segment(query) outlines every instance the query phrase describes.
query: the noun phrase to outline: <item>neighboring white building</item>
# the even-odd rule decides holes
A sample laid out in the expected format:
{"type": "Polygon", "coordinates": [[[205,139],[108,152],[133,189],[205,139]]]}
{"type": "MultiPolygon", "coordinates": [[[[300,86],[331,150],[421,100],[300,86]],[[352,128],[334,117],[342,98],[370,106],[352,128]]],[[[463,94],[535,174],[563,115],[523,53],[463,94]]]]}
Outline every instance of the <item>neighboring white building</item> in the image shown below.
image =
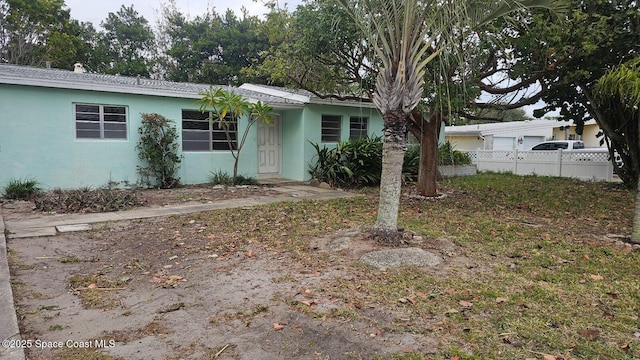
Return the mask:
{"type": "Polygon", "coordinates": [[[571,122],[552,120],[527,120],[525,121],[507,122],[457,126],[445,126],[445,138],[458,150],[528,150],[536,144],[548,140],[583,140],[586,147],[601,147],[597,135],[600,129],[593,120],[586,122],[582,136],[575,133],[575,126],[571,122]]]}

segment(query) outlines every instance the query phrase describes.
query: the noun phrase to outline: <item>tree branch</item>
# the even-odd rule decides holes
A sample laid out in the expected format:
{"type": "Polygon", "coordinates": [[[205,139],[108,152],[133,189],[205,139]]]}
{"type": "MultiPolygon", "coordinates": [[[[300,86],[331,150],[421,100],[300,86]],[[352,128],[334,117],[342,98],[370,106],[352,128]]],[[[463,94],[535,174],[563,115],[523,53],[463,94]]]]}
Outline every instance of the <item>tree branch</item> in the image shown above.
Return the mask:
{"type": "Polygon", "coordinates": [[[527,79],[523,80],[516,84],[505,88],[500,88],[486,84],[479,80],[479,85],[480,89],[490,94],[495,95],[502,95],[511,93],[522,89],[528,87],[537,82],[544,77],[545,73],[540,71],[538,74],[527,79]]]}

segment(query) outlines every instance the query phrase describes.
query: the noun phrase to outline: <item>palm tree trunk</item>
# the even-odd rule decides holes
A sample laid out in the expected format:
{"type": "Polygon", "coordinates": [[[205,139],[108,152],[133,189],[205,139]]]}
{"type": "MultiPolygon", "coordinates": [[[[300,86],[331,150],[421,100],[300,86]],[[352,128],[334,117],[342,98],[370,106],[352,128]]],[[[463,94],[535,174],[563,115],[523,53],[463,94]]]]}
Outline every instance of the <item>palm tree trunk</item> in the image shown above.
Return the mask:
{"type": "Polygon", "coordinates": [[[405,115],[399,111],[390,111],[383,115],[385,124],[383,150],[382,168],[380,188],[380,195],[377,219],[373,229],[386,232],[397,232],[398,215],[402,180],[402,169],[404,158],[406,126],[405,115]]]}

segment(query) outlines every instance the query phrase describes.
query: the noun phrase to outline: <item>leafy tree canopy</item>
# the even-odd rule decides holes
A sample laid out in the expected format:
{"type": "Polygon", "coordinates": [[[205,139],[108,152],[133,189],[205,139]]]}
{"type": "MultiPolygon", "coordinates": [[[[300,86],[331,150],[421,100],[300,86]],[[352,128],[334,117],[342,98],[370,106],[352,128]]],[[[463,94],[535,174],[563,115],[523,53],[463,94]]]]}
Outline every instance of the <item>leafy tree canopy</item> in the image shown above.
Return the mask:
{"type": "Polygon", "coordinates": [[[512,28],[519,36],[517,41],[513,41],[513,59],[519,64],[514,68],[523,76],[543,71],[542,100],[547,104],[533,113],[537,118],[550,111],[559,111],[561,120],[572,120],[580,133],[585,122],[593,118],[603,130],[603,142],[608,142],[612,155],[616,154],[622,158],[624,165],[616,171],[625,182],[636,182],[638,164],[633,159],[640,159],[640,154],[630,154],[639,150],[629,148],[625,140],[627,134],[609,126],[609,120],[618,117],[615,107],[599,104],[594,100],[596,81],[603,76],[606,71],[638,56],[640,49],[640,10],[636,0],[572,0],[572,9],[564,23],[558,24],[547,21],[544,17],[544,13],[536,12],[526,28],[512,28]]]}
{"type": "Polygon", "coordinates": [[[377,72],[374,65],[376,61],[369,43],[365,40],[361,30],[338,3],[334,0],[321,0],[308,2],[300,6],[291,14],[273,7],[262,27],[269,35],[270,47],[268,51],[263,53],[263,62],[252,70],[270,77],[270,81],[308,90],[321,97],[360,99],[365,94],[371,95],[377,72]]]}
{"type": "Polygon", "coordinates": [[[109,13],[107,17],[101,24],[104,30],[97,34],[97,43],[89,66],[90,70],[103,73],[130,76],[137,76],[150,77],[153,71],[154,64],[155,36],[147,20],[136,11],[133,6],[127,7],[123,5],[116,13],[109,13]]]}
{"type": "Polygon", "coordinates": [[[83,35],[92,28],[90,24],[79,22],[70,18],[70,11],[65,5],[63,0],[0,0],[0,62],[4,63],[24,65],[43,66],[46,62],[50,62],[52,66],[71,69],[76,61],[84,60],[90,48],[87,38],[83,35]]]}
{"type": "Polygon", "coordinates": [[[167,79],[174,81],[188,81],[202,83],[225,85],[238,85],[246,82],[265,83],[265,79],[253,73],[242,72],[243,70],[253,66],[258,58],[258,54],[267,49],[268,43],[267,35],[258,31],[261,21],[256,17],[247,15],[245,10],[240,18],[229,9],[223,16],[213,11],[189,20],[174,7],[164,9],[160,24],[160,28],[164,30],[164,39],[165,45],[163,59],[167,79]]]}

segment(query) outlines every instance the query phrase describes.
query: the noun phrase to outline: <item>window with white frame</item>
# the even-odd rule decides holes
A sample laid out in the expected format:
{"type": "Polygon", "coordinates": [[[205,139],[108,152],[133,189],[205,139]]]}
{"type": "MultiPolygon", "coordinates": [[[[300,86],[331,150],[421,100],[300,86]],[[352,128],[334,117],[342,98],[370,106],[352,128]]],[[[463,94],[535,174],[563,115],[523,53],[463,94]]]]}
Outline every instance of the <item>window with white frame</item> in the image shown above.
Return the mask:
{"type": "Polygon", "coordinates": [[[230,146],[226,132],[228,132],[233,150],[237,150],[237,121],[225,121],[228,127],[225,131],[225,125],[219,125],[218,122],[209,120],[210,112],[202,112],[198,110],[182,110],[182,147],[183,151],[205,151],[230,150],[230,146]]]}
{"type": "Polygon", "coordinates": [[[368,117],[350,117],[350,138],[353,139],[359,138],[363,138],[367,137],[368,133],[368,117]]]}
{"type": "Polygon", "coordinates": [[[76,134],[76,138],[81,139],[127,139],[127,107],[116,105],[84,104],[75,104],[74,108],[75,114],[76,134]]]}
{"type": "Polygon", "coordinates": [[[336,142],[340,141],[341,133],[341,116],[333,115],[322,115],[321,132],[321,142],[336,142]]]}

